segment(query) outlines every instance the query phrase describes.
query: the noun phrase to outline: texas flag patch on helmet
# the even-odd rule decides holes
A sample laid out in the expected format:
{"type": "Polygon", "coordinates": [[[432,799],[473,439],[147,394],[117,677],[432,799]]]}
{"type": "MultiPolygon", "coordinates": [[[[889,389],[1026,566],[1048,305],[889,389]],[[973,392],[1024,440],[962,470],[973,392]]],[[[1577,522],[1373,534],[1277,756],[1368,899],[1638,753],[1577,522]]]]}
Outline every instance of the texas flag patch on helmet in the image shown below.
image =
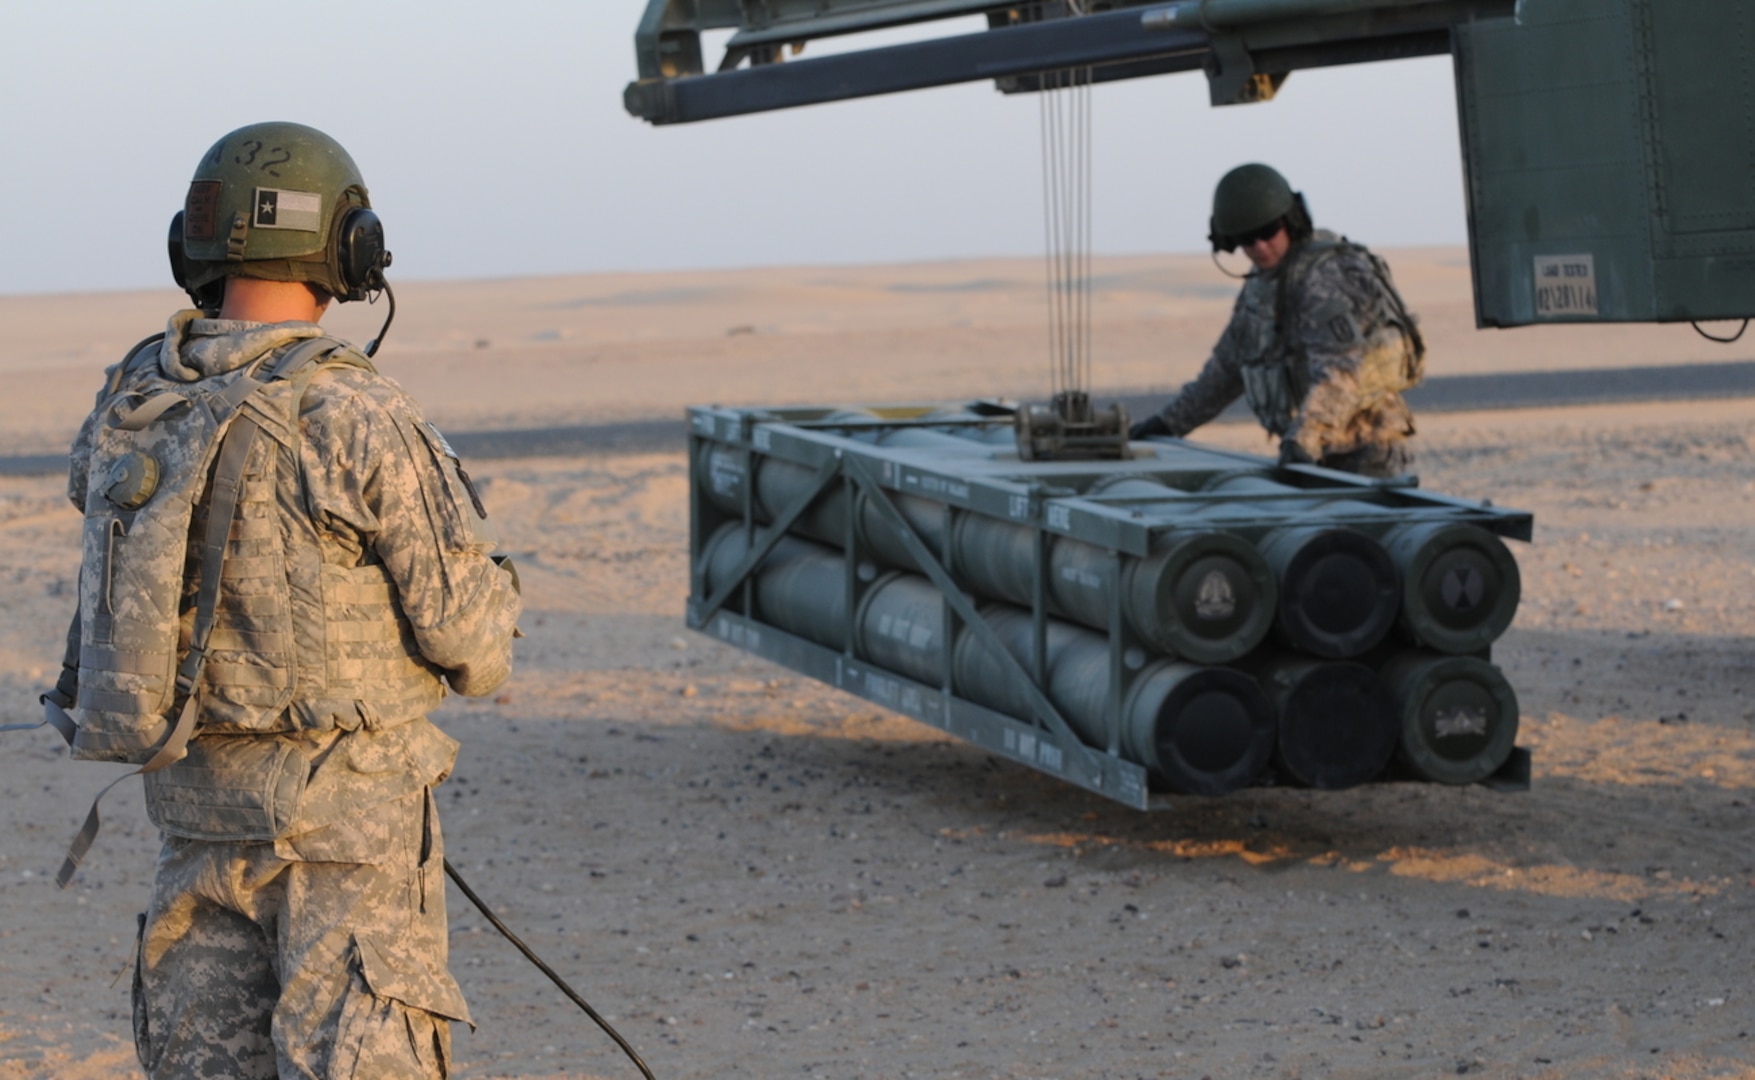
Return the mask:
{"type": "Polygon", "coordinates": [[[321,196],[315,193],[256,187],[252,222],[255,227],[316,232],[321,228],[321,196]]]}

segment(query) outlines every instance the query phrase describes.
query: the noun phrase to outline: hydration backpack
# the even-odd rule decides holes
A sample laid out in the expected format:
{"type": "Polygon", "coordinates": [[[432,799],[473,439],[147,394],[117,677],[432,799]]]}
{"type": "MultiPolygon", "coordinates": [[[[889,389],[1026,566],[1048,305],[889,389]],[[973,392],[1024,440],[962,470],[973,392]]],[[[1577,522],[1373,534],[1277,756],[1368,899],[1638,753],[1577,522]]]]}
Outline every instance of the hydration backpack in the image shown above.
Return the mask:
{"type": "MultiPolygon", "coordinates": [[[[197,696],[246,461],[262,426],[244,405],[275,380],[293,380],[296,400],[320,362],[361,362],[344,343],[321,336],[287,344],[234,371],[189,383],[166,378],[157,365],[162,335],[141,343],[118,365],[95,409],[84,500],[84,536],[76,631],[69,634],[67,667],[78,669],[78,685],[73,697],[60,688],[43,696],[46,718],[70,743],[73,758],[139,764],[138,773],[154,773],[182,758],[196,729],[197,696]],[[199,541],[191,534],[198,507],[205,507],[205,524],[199,541]],[[189,581],[189,569],[200,551],[200,581],[189,581]]],[[[96,800],[58,878],[65,885],[96,835],[96,800]]]]}

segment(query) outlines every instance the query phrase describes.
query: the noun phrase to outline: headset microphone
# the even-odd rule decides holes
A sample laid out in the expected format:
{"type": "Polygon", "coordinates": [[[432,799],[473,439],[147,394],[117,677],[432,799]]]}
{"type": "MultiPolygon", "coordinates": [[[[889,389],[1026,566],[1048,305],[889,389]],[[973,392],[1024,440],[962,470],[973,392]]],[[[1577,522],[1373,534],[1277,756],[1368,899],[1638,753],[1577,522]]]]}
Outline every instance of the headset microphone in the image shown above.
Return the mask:
{"type": "Polygon", "coordinates": [[[364,299],[375,300],[375,294],[382,290],[389,303],[386,319],[378,334],[364,349],[368,358],[375,355],[395,317],[395,298],[383,272],[393,261],[392,253],[385,246],[383,225],[375,212],[368,208],[359,207],[348,211],[339,226],[336,238],[336,260],[341,280],[348,290],[340,299],[351,301],[364,299]]]}

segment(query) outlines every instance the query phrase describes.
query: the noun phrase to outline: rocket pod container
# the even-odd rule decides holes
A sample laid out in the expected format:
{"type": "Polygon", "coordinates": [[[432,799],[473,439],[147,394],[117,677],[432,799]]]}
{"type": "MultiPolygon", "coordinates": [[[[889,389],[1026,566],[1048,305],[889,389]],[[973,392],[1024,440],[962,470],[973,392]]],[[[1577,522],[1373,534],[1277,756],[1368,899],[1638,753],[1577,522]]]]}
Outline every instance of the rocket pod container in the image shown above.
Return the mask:
{"type": "Polygon", "coordinates": [[[1419,490],[1405,481],[1376,481],[1163,438],[1133,444],[1123,460],[1020,461],[1004,403],[959,404],[690,410],[691,579],[690,626],[1106,797],[1144,809],[1158,792],[1219,795],[1256,782],[1333,789],[1390,778],[1527,787],[1528,751],[1516,749],[1517,698],[1490,659],[1492,645],[1513,621],[1520,596],[1519,569],[1505,541],[1530,539],[1530,514],[1419,490]]]}

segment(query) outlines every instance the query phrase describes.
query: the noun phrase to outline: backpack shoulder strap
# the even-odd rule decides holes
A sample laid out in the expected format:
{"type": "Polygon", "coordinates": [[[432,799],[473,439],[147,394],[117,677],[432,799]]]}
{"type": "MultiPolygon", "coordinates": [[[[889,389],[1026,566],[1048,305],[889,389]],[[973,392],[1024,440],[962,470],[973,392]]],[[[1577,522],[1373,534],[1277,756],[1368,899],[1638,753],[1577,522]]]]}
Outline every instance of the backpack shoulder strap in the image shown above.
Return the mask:
{"type": "Polygon", "coordinates": [[[1408,336],[1416,364],[1426,355],[1426,345],[1419,330],[1417,321],[1407,307],[1392,279],[1387,261],[1361,244],[1342,238],[1338,246],[1363,256],[1370,265],[1379,285],[1390,304],[1400,325],[1408,336]]]}
{"type": "Polygon", "coordinates": [[[1424,359],[1427,349],[1416,319],[1409,310],[1391,277],[1387,261],[1360,245],[1355,245],[1368,259],[1383,291],[1392,306],[1401,326],[1408,336],[1413,352],[1413,358],[1416,365],[1424,359]]]}
{"type": "Polygon", "coordinates": [[[375,368],[367,358],[347,343],[331,337],[321,336],[302,341],[282,354],[268,369],[268,379],[295,380],[308,366],[333,364],[356,367],[375,372],[375,368]]]}
{"type": "Polygon", "coordinates": [[[306,366],[324,356],[345,346],[334,339],[324,336],[319,336],[303,340],[285,351],[267,368],[266,380],[291,380],[306,366]]]}
{"type": "Polygon", "coordinates": [[[113,369],[105,390],[106,396],[116,394],[127,374],[150,357],[156,357],[156,353],[151,347],[161,344],[167,335],[163,332],[159,332],[140,341],[127,352],[124,357],[113,369]]]}

